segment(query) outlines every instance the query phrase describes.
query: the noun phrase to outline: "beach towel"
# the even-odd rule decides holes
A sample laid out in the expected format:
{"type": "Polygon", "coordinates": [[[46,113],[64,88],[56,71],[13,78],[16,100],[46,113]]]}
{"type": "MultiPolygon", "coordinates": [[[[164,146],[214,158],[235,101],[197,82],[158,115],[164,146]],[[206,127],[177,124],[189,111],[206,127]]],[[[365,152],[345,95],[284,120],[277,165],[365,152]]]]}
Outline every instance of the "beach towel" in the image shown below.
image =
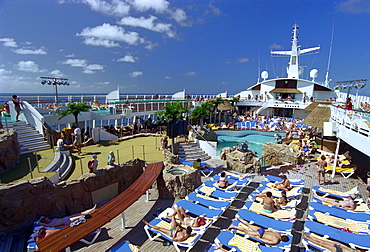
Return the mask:
{"type": "Polygon", "coordinates": [[[234,237],[229,241],[228,245],[235,246],[243,252],[260,252],[259,243],[254,242],[239,235],[234,235],[234,237]]]}
{"type": "Polygon", "coordinates": [[[296,213],[296,211],[295,209],[291,210],[278,210],[271,213],[267,213],[263,211],[263,205],[259,203],[255,202],[253,202],[249,208],[249,210],[257,213],[265,215],[272,218],[279,219],[287,219],[294,218],[296,213]]]}

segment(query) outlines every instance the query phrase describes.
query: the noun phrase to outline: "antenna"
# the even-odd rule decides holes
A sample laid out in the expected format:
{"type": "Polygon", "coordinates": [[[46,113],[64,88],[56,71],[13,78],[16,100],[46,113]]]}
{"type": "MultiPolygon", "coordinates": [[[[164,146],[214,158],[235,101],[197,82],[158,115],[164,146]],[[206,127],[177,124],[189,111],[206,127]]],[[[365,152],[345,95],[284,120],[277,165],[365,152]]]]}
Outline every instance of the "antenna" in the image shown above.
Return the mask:
{"type": "Polygon", "coordinates": [[[330,48],[329,52],[329,56],[327,70],[325,78],[325,83],[324,81],[325,86],[327,86],[328,87],[330,82],[329,77],[330,62],[331,62],[332,49],[334,33],[334,28],[335,22],[333,21],[332,33],[331,40],[330,48]]]}
{"type": "Polygon", "coordinates": [[[261,83],[260,82],[259,74],[261,69],[260,66],[260,52],[258,49],[258,78],[257,83],[261,83]]]}

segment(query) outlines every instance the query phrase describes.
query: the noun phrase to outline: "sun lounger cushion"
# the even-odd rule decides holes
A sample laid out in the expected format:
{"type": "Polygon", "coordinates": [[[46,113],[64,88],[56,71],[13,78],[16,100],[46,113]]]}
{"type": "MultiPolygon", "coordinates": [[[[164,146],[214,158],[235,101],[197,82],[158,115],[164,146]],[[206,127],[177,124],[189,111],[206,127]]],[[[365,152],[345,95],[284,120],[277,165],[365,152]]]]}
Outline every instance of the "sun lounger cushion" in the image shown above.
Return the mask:
{"type": "Polygon", "coordinates": [[[125,241],[121,243],[109,250],[109,252],[139,252],[139,247],[130,243],[131,242],[125,241]]]}
{"type": "Polygon", "coordinates": [[[202,185],[195,189],[195,191],[201,194],[205,194],[205,195],[220,199],[234,199],[238,194],[238,192],[226,192],[222,190],[220,190],[214,187],[204,186],[206,185],[202,185]]]}
{"type": "Polygon", "coordinates": [[[292,229],[293,223],[289,221],[276,220],[272,218],[253,212],[246,209],[241,209],[236,215],[243,219],[248,221],[252,221],[257,225],[261,226],[262,227],[271,228],[277,231],[281,231],[282,232],[288,231],[292,229]]]}
{"type": "Polygon", "coordinates": [[[330,238],[337,240],[350,245],[353,244],[361,248],[366,249],[370,249],[370,242],[369,244],[370,235],[364,234],[348,233],[350,232],[343,231],[333,227],[327,226],[321,223],[313,221],[307,220],[306,219],[305,226],[310,232],[313,232],[323,236],[326,235],[330,238]]]}
{"type": "Polygon", "coordinates": [[[205,213],[207,218],[217,219],[223,212],[223,210],[217,209],[210,209],[201,205],[191,202],[187,200],[181,200],[175,204],[176,209],[177,208],[181,206],[187,211],[188,211],[193,214],[199,216],[205,213]]]}
{"type": "Polygon", "coordinates": [[[217,181],[209,180],[208,180],[203,183],[205,186],[214,187],[219,190],[221,190],[227,192],[233,191],[237,191],[237,187],[236,185],[237,181],[236,180],[233,184],[229,184],[228,187],[224,188],[220,188],[217,183],[217,181]]]}
{"type": "MultiPolygon", "coordinates": [[[[265,179],[268,181],[272,182],[273,183],[282,181],[282,178],[276,176],[270,175],[266,175],[265,179]]],[[[293,185],[303,185],[304,183],[304,179],[289,179],[289,180],[292,186],[293,185]]]]}
{"type": "Polygon", "coordinates": [[[368,223],[360,222],[348,219],[344,219],[339,217],[323,213],[312,209],[312,210],[309,211],[309,215],[310,219],[315,220],[326,225],[327,225],[340,229],[345,228],[355,233],[365,233],[369,234],[370,232],[368,223]]]}
{"type": "Polygon", "coordinates": [[[344,219],[350,219],[352,220],[365,222],[370,220],[370,214],[363,212],[358,212],[348,211],[345,209],[328,205],[325,205],[318,202],[311,202],[310,204],[310,208],[312,208],[317,211],[319,211],[325,213],[329,213],[334,216],[340,217],[344,219]]]}
{"type": "Polygon", "coordinates": [[[260,203],[249,201],[247,201],[244,206],[249,210],[257,213],[262,214],[275,219],[290,219],[295,217],[296,211],[295,209],[291,210],[278,210],[271,213],[267,213],[263,211],[263,205],[260,203]]]}
{"type": "Polygon", "coordinates": [[[326,194],[339,198],[344,198],[349,197],[350,194],[356,194],[359,192],[358,187],[355,187],[348,191],[344,192],[339,191],[322,187],[320,186],[312,186],[312,190],[315,190],[317,193],[326,194]]]}
{"type": "Polygon", "coordinates": [[[206,207],[216,209],[221,209],[225,210],[231,203],[230,201],[223,201],[213,198],[203,195],[198,194],[194,192],[192,193],[191,193],[187,196],[186,197],[187,200],[194,201],[194,202],[206,207]]]}

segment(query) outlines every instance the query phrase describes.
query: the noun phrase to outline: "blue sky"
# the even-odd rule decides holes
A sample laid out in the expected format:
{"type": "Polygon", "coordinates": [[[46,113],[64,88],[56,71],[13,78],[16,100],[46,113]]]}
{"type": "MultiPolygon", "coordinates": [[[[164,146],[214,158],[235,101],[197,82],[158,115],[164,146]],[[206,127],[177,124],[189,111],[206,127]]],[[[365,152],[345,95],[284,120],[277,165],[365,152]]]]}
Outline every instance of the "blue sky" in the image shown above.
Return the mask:
{"type": "MultiPolygon", "coordinates": [[[[107,93],[116,88],[119,82],[121,94],[144,93],[172,94],[185,88],[187,94],[217,94],[226,91],[230,94],[235,94],[256,83],[260,71],[267,70],[270,77],[285,77],[288,58],[271,58],[270,50],[289,50],[292,27],[295,22],[300,26],[299,43],[303,48],[321,45],[320,53],[300,57],[300,64],[306,68],[302,78],[308,78],[310,69],[315,68],[319,70],[318,82],[324,81],[328,61],[332,30],[334,23],[334,37],[329,75],[332,80],[331,87],[338,81],[370,78],[370,0],[273,0],[216,0],[210,1],[198,0],[31,0],[0,0],[0,93],[54,93],[54,87],[40,84],[40,76],[60,77],[69,79],[71,86],[59,86],[58,91],[64,93],[107,93]]],[[[370,95],[370,83],[360,94],[370,95]]]]}

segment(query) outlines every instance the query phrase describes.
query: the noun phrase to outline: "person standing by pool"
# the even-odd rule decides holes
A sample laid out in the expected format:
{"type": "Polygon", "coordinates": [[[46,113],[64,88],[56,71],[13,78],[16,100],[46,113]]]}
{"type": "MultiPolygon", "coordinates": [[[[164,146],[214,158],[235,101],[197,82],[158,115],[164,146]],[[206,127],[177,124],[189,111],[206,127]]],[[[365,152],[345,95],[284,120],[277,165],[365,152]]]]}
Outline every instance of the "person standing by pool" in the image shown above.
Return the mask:
{"type": "Polygon", "coordinates": [[[108,165],[112,166],[116,165],[114,164],[115,160],[115,156],[113,151],[111,151],[109,152],[108,161],[108,165]]]}
{"type": "Polygon", "coordinates": [[[168,144],[168,138],[165,134],[161,140],[162,150],[165,150],[167,148],[168,144]]]}
{"type": "Polygon", "coordinates": [[[321,160],[319,160],[315,163],[317,167],[318,177],[318,181],[320,186],[321,184],[321,177],[323,177],[323,184],[325,185],[326,181],[325,183],[325,169],[327,166],[328,165],[326,159],[325,155],[322,155],[320,159],[321,160]]]}
{"type": "Polygon", "coordinates": [[[81,134],[81,129],[75,125],[73,125],[72,128],[74,130],[72,134],[72,136],[75,136],[75,139],[73,143],[73,146],[77,148],[78,152],[78,155],[82,154],[81,153],[81,139],[82,141],[81,134]]]}
{"type": "Polygon", "coordinates": [[[19,97],[16,96],[18,95],[13,95],[12,98],[12,102],[13,102],[16,113],[16,122],[20,121],[19,120],[19,116],[21,111],[21,106],[20,108],[21,103],[19,97]]]}

